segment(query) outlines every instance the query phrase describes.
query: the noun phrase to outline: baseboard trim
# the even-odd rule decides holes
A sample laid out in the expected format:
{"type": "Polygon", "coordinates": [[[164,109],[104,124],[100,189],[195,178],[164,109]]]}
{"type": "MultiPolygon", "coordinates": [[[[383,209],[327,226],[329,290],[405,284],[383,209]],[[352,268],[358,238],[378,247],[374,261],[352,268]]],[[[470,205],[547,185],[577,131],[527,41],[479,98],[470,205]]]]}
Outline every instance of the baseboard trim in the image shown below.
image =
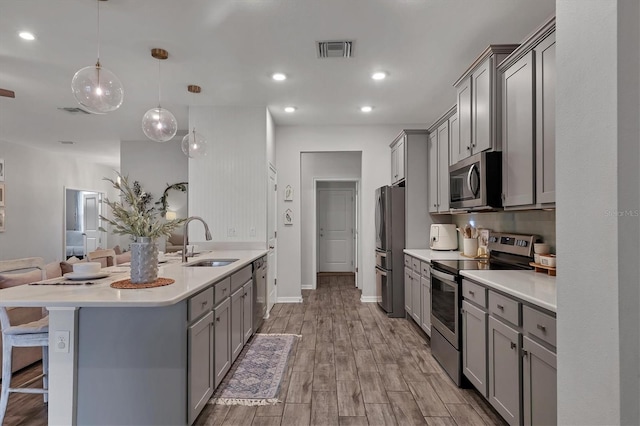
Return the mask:
{"type": "Polygon", "coordinates": [[[277,303],[302,303],[302,297],[278,297],[277,299],[277,303]]]}
{"type": "Polygon", "coordinates": [[[314,288],[313,284],[302,284],[301,287],[302,290],[313,290],[314,288]]]}
{"type": "Polygon", "coordinates": [[[360,301],[363,303],[377,303],[377,296],[361,296],[361,297],[360,301]]]}

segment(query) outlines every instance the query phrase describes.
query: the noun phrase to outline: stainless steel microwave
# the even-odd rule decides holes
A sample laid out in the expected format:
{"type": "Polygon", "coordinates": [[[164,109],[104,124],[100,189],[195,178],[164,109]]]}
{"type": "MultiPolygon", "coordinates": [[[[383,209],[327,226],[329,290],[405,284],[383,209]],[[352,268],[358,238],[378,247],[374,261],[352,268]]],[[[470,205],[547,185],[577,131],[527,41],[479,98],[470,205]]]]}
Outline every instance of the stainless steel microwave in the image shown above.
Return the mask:
{"type": "Polygon", "coordinates": [[[502,208],[501,196],[502,192],[502,171],[501,152],[481,152],[465,159],[449,167],[450,185],[450,208],[455,209],[480,210],[502,208]]]}

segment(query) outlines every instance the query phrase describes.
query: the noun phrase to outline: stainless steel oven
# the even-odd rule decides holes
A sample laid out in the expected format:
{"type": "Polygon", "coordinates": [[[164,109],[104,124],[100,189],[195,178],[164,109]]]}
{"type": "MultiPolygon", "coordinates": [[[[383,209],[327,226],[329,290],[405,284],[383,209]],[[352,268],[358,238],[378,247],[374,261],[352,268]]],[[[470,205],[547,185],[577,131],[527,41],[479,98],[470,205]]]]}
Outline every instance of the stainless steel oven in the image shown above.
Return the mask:
{"type": "Polygon", "coordinates": [[[432,326],[436,328],[455,349],[459,349],[460,345],[459,320],[459,285],[455,275],[448,274],[431,268],[431,316],[432,326]]]}

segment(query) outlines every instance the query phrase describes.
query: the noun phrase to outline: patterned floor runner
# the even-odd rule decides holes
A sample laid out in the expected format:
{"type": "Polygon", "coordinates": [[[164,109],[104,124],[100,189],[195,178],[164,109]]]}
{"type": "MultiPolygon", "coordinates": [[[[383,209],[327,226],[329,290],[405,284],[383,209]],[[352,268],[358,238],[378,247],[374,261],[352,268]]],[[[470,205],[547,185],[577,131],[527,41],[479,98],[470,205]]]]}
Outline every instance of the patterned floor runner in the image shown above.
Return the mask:
{"type": "Polygon", "coordinates": [[[225,405],[266,405],[278,403],[277,394],[286,369],[287,363],[296,335],[290,334],[256,334],[240,355],[233,368],[223,380],[209,403],[225,405]]]}

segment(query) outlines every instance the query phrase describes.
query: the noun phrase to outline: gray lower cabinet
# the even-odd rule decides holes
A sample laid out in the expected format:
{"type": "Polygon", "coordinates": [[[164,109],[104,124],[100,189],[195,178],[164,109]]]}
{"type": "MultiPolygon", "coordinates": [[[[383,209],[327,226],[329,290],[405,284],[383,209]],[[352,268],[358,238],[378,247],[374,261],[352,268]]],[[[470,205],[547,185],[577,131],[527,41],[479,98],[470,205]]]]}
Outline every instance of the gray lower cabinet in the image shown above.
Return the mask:
{"type": "Polygon", "coordinates": [[[230,337],[231,315],[231,302],[229,297],[213,309],[214,319],[214,344],[215,342],[214,357],[215,387],[218,386],[230,368],[231,364],[231,344],[230,337]]]}
{"type": "Polygon", "coordinates": [[[489,360],[489,401],[510,425],[519,425],[521,416],[520,407],[521,383],[521,365],[520,361],[521,343],[521,332],[504,323],[490,315],[488,324],[489,344],[488,356],[489,360]]]}
{"type": "Polygon", "coordinates": [[[466,301],[462,302],[462,332],[463,344],[463,374],[478,390],[486,398],[488,395],[487,376],[487,321],[488,313],[466,301]]]}
{"type": "Polygon", "coordinates": [[[431,336],[431,317],[430,319],[431,311],[431,288],[430,277],[422,276],[420,280],[422,289],[422,310],[421,321],[420,325],[423,330],[429,336],[431,336]]]}
{"type": "Polygon", "coordinates": [[[244,291],[243,287],[239,287],[231,296],[231,327],[230,331],[231,351],[231,361],[233,362],[241,352],[244,343],[243,322],[244,296],[244,291]]]}
{"type": "Polygon", "coordinates": [[[254,314],[253,305],[253,283],[251,280],[244,284],[243,289],[243,344],[246,344],[253,334],[253,312],[254,314]]]}
{"type": "Polygon", "coordinates": [[[192,325],[188,327],[188,413],[188,424],[192,424],[213,393],[215,387],[214,378],[214,327],[213,329],[214,315],[210,310],[206,315],[192,325]]]}
{"type": "Polygon", "coordinates": [[[412,289],[411,301],[412,307],[412,311],[411,315],[419,326],[421,322],[421,315],[422,311],[421,306],[421,282],[420,275],[414,271],[412,273],[412,283],[411,281],[412,289]]]}
{"type": "Polygon", "coordinates": [[[413,277],[411,268],[405,267],[404,272],[404,284],[405,306],[406,316],[412,316],[412,303],[411,299],[412,295],[412,285],[413,277]]]}
{"type": "Polygon", "coordinates": [[[526,336],[523,339],[523,412],[525,425],[555,425],[557,421],[557,358],[555,353],[526,336]]]}

